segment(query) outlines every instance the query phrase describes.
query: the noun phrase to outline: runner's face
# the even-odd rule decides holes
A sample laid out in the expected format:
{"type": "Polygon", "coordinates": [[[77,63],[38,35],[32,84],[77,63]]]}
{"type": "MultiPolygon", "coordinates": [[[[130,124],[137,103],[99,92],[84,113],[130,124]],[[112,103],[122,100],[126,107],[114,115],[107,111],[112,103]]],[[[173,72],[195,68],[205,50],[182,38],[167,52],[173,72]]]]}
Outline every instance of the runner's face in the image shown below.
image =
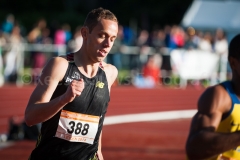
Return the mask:
{"type": "Polygon", "coordinates": [[[98,23],[93,29],[91,33],[88,33],[87,43],[88,51],[90,58],[93,62],[99,62],[103,61],[110,51],[117,36],[118,29],[118,25],[117,22],[110,20],[102,19],[102,20],[98,22],[98,23]]]}

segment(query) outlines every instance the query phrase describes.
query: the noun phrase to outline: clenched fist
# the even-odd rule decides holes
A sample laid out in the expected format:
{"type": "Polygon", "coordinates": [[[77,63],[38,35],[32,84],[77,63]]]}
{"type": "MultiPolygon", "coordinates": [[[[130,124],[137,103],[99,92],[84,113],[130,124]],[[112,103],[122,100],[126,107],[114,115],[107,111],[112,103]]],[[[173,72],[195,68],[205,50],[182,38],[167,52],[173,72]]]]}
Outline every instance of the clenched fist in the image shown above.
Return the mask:
{"type": "Polygon", "coordinates": [[[73,80],[69,86],[68,86],[67,90],[64,94],[63,97],[63,101],[67,103],[72,102],[75,98],[76,96],[80,96],[82,91],[83,91],[84,87],[84,82],[82,78],[79,80],[73,80]]]}

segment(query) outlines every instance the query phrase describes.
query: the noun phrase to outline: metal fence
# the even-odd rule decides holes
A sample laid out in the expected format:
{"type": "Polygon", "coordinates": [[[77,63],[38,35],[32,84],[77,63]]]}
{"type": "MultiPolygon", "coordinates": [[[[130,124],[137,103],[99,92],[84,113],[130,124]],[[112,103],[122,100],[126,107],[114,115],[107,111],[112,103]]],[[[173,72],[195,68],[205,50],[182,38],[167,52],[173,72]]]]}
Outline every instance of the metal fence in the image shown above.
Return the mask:
{"type": "MultiPolygon", "coordinates": [[[[142,48],[135,46],[126,46],[122,45],[120,51],[121,52],[115,52],[113,48],[109,54],[105,61],[113,64],[120,70],[133,70],[140,74],[141,68],[148,59],[150,55],[157,54],[161,55],[161,63],[162,77],[167,76],[163,74],[165,70],[172,70],[173,66],[173,73],[180,78],[180,85],[185,86],[187,80],[193,77],[192,79],[211,78],[211,74],[214,74],[217,72],[217,67],[212,66],[212,68],[200,67],[206,70],[201,70],[204,74],[197,71],[201,71],[195,66],[206,66],[206,63],[213,63],[210,61],[206,61],[213,54],[218,57],[218,55],[214,53],[208,53],[204,54],[198,50],[193,50],[190,52],[187,50],[181,49],[175,50],[171,50],[167,48],[161,48],[161,50],[157,50],[152,47],[146,47],[142,48]],[[195,60],[194,67],[189,66],[195,60]],[[209,72],[208,76],[202,76],[209,72]],[[201,59],[199,59],[199,54],[201,54],[201,59]],[[189,73],[195,74],[194,77],[189,73]],[[171,54],[176,52],[177,50],[177,54],[171,54]],[[211,73],[209,71],[211,68],[211,73]],[[195,70],[192,69],[195,67],[195,70]]],[[[40,53],[45,56],[45,63],[50,57],[55,56],[66,55],[68,50],[67,45],[41,44],[35,44],[24,43],[20,44],[8,44],[0,47],[0,87],[5,83],[11,82],[15,83],[19,86],[26,84],[30,84],[34,81],[36,81],[41,71],[42,67],[33,67],[34,59],[32,55],[38,53],[40,53]]],[[[219,58],[215,58],[214,64],[217,66],[219,63],[219,58]]]]}

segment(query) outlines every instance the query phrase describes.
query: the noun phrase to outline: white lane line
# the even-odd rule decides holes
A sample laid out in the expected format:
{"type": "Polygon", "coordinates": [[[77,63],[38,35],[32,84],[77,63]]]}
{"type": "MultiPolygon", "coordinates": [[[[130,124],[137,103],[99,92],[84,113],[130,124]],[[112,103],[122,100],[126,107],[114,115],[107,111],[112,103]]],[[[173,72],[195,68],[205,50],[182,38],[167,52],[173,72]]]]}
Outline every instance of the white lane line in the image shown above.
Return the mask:
{"type": "Polygon", "coordinates": [[[2,150],[3,149],[11,146],[15,144],[14,143],[13,141],[8,141],[6,142],[0,142],[0,150],[2,150]]]}
{"type": "Polygon", "coordinates": [[[135,114],[131,114],[112,116],[106,116],[104,121],[104,125],[111,125],[125,123],[139,122],[150,121],[168,120],[184,118],[190,118],[198,111],[196,110],[175,110],[173,111],[169,111],[155,112],[145,113],[135,114]]]}
{"type": "MultiPolygon", "coordinates": [[[[113,116],[109,116],[105,117],[104,124],[105,125],[111,125],[125,123],[140,122],[151,121],[168,120],[186,118],[190,118],[198,111],[196,110],[175,110],[173,111],[152,112],[146,113],[133,114],[129,114],[113,116]]],[[[9,141],[7,142],[1,142],[0,145],[0,150],[1,150],[14,144],[14,142],[9,141]]]]}

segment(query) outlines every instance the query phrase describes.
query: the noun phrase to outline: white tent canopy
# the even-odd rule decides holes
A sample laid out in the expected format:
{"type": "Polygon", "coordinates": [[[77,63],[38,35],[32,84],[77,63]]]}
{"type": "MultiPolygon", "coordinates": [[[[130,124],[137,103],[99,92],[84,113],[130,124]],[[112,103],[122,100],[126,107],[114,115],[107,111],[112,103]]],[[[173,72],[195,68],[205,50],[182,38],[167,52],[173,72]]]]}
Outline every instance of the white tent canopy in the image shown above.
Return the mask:
{"type": "Polygon", "coordinates": [[[221,28],[225,30],[227,32],[240,32],[240,1],[234,0],[195,0],[189,8],[185,14],[183,19],[182,22],[183,27],[191,27],[189,26],[199,29],[212,29],[221,28]]]}

